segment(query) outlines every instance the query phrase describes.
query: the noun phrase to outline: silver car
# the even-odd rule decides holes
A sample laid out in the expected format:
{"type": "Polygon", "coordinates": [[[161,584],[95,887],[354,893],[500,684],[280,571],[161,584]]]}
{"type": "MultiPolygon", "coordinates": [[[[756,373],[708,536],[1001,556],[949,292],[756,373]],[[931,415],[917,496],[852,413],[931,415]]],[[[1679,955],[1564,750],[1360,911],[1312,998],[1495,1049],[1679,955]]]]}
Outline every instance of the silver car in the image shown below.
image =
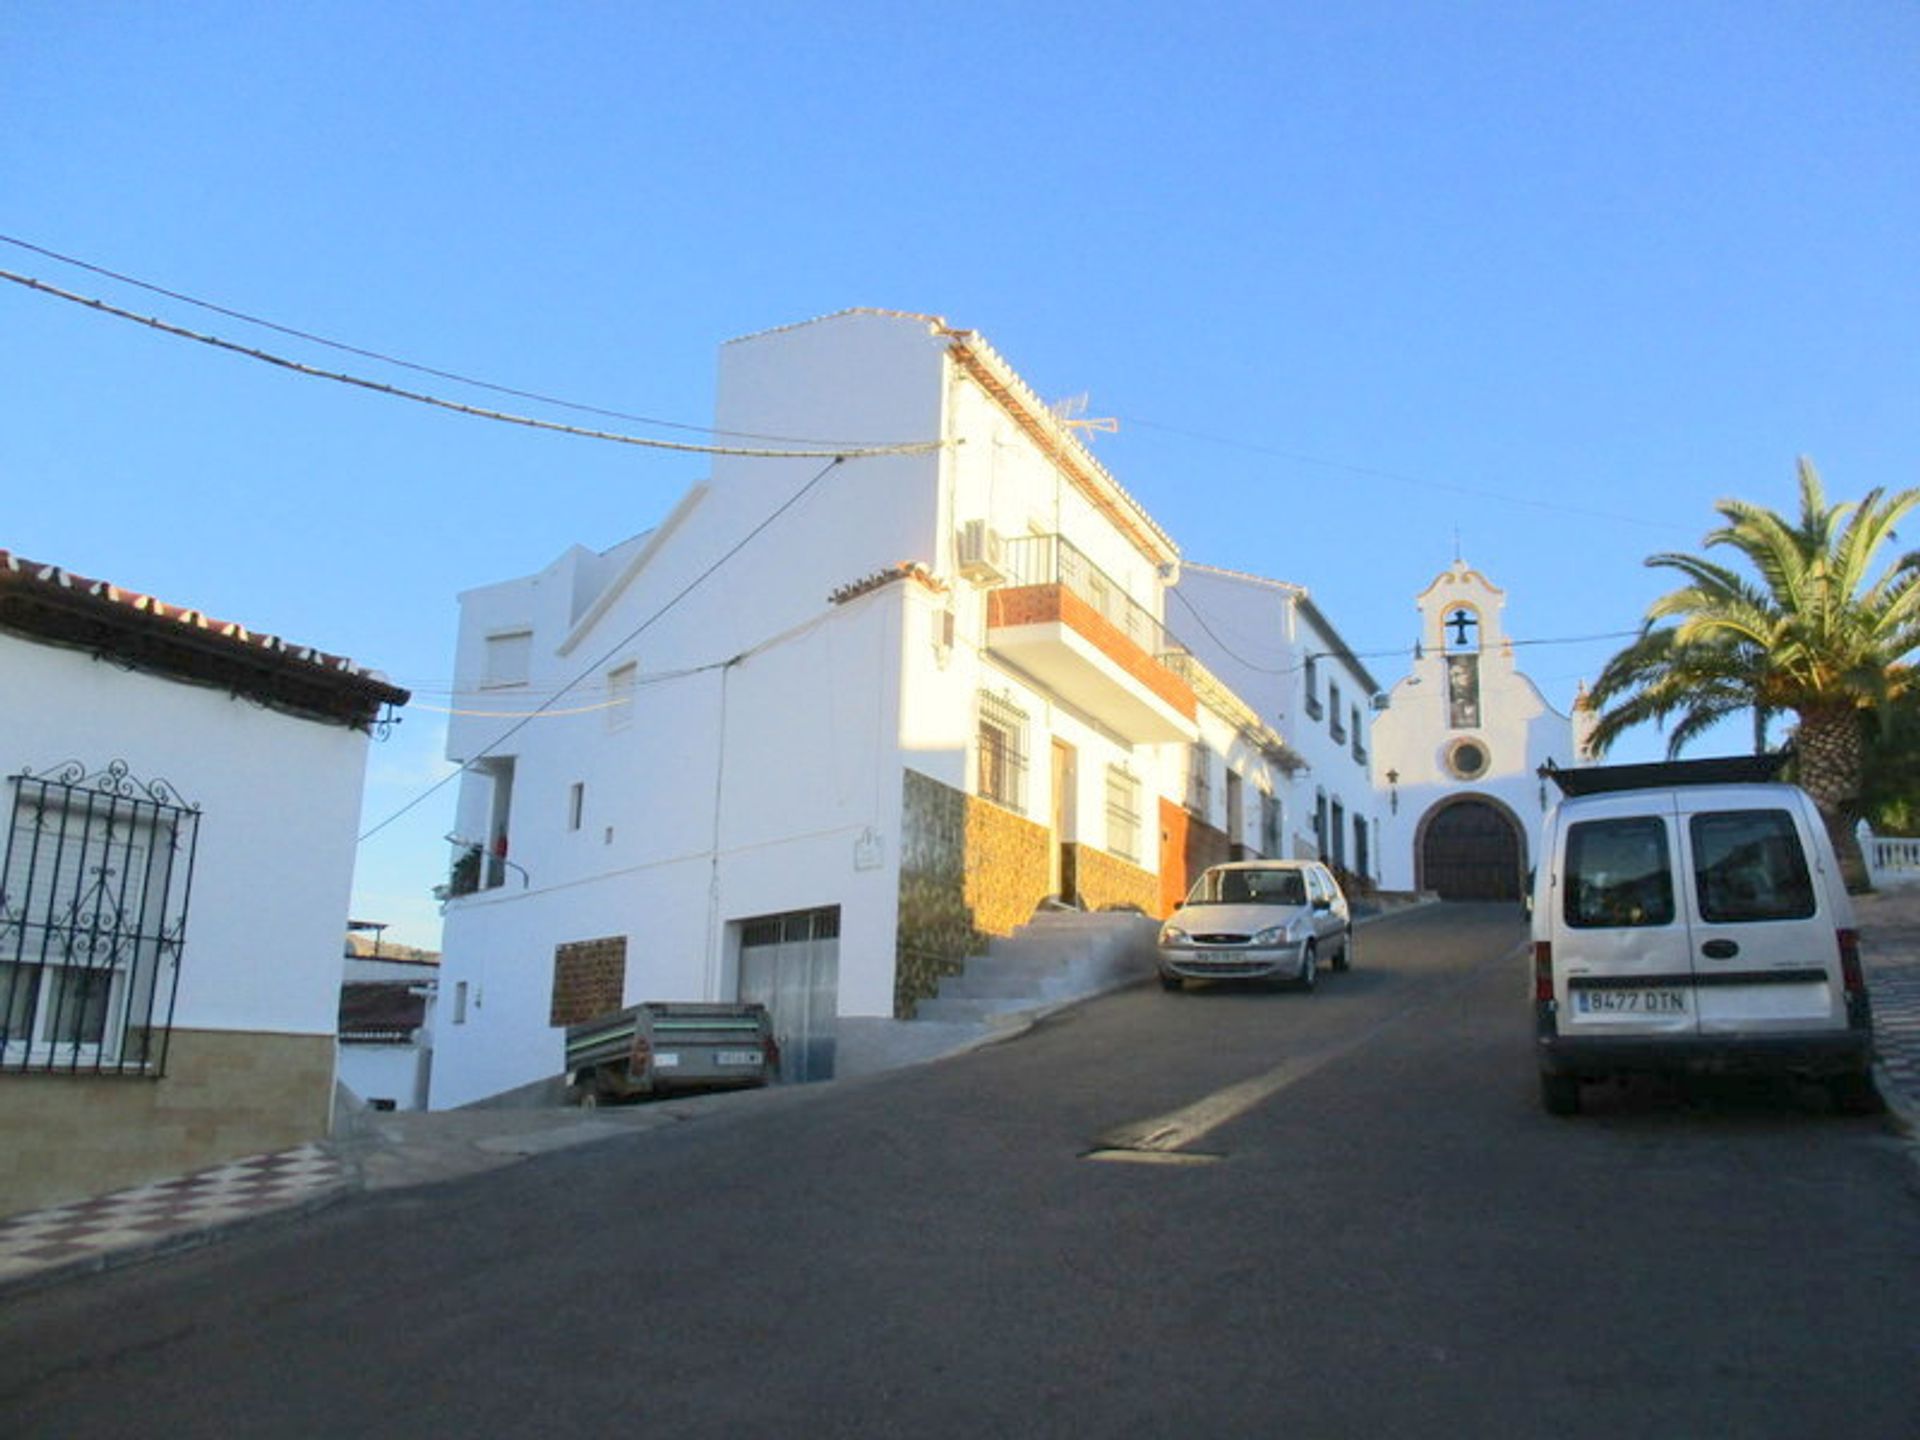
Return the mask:
{"type": "Polygon", "coordinates": [[[1313,990],[1322,962],[1339,971],[1349,968],[1353,957],[1352,923],[1348,903],[1328,867],[1317,861],[1262,860],[1223,864],[1204,871],[1183,904],[1163,926],[1158,937],[1158,971],[1164,989],[1178,991],[1188,979],[1255,979],[1288,981],[1303,992],[1313,990]]]}

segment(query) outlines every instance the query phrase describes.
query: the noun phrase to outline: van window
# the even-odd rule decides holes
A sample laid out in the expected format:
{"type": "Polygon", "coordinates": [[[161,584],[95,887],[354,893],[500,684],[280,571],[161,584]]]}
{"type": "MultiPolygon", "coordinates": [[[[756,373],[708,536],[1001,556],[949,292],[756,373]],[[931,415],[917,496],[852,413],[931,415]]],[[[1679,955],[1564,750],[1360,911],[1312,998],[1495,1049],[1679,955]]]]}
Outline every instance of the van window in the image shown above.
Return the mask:
{"type": "Polygon", "coordinates": [[[1656,816],[1576,822],[1568,828],[1564,909],[1566,924],[1576,928],[1667,926],[1674,920],[1674,898],[1666,828],[1656,816]]]}
{"type": "Polygon", "coordinates": [[[1700,913],[1706,921],[1728,923],[1806,918],[1815,914],[1816,903],[1806,859],[1790,814],[1782,809],[1700,813],[1691,818],[1690,829],[1700,913]]]}

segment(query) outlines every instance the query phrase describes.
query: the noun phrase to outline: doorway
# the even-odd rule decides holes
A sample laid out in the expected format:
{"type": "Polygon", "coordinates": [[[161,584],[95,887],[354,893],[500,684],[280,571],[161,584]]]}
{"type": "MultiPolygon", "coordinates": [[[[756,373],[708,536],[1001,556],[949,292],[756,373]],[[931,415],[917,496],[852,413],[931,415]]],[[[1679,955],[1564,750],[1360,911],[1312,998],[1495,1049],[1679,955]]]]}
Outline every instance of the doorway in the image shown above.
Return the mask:
{"type": "Polygon", "coordinates": [[[1071,844],[1075,832],[1077,803],[1077,754],[1074,747],[1056,738],[1052,742],[1051,784],[1051,820],[1052,838],[1050,866],[1051,891],[1064,902],[1072,902],[1076,891],[1071,844]]]}
{"type": "Polygon", "coordinates": [[[779,1080],[788,1084],[832,1079],[834,1072],[837,1029],[837,991],[840,908],[834,906],[740,921],[739,1000],[765,1005],[780,1052],[779,1080]]]}

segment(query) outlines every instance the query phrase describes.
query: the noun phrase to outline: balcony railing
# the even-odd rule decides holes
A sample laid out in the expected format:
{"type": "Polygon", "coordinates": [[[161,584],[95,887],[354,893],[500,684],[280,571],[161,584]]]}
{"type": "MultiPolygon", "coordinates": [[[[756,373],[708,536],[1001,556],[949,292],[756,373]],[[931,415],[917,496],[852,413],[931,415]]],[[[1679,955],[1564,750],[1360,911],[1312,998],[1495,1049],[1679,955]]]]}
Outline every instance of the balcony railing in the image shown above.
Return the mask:
{"type": "Polygon", "coordinates": [[[1148,655],[1157,658],[1168,652],[1184,650],[1151,612],[1127,595],[1124,589],[1070,542],[1058,534],[1013,538],[1006,543],[1004,554],[1010,587],[1058,584],[1091,607],[1148,655]]]}

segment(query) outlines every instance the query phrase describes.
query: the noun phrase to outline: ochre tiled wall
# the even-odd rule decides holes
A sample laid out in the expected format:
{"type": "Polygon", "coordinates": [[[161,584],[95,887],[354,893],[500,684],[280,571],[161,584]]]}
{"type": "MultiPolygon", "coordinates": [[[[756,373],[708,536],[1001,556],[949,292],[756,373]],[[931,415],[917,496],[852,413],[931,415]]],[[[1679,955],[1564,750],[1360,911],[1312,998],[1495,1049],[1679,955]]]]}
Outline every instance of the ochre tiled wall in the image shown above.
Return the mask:
{"type": "Polygon", "coordinates": [[[941,979],[961,972],[966,955],[982,952],[989,936],[1008,934],[1029,919],[1038,903],[1050,892],[1049,829],[910,770],[905,773],[899,916],[896,943],[895,1015],[910,1019],[918,1002],[936,993],[941,979]]]}
{"type": "Polygon", "coordinates": [[[249,1155],[283,1149],[324,1137],[331,1117],[335,1046],[333,1037],[175,1030],[163,1079],[0,1073],[0,1136],[4,1136],[5,1165],[0,1165],[0,1215],[17,1213],[206,1168],[249,1155]]]}
{"type": "Polygon", "coordinates": [[[1074,870],[1078,903],[1086,910],[1135,909],[1157,918],[1161,917],[1158,877],[1142,868],[1091,845],[1077,844],[1072,847],[1075,853],[1074,870]]]}
{"type": "Polygon", "coordinates": [[[556,947],[549,1024],[555,1026],[575,1024],[623,1008],[627,937],[620,936],[564,943],[556,947]]]}

